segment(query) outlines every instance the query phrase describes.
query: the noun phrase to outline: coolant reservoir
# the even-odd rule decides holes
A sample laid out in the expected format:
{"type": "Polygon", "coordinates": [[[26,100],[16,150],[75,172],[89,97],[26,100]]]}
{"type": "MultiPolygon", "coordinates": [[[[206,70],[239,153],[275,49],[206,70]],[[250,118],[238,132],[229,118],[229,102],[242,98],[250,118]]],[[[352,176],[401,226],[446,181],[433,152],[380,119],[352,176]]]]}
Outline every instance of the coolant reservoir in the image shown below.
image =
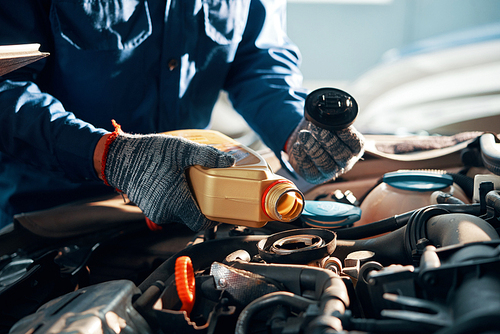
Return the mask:
{"type": "Polygon", "coordinates": [[[454,183],[450,175],[442,173],[430,171],[406,171],[401,171],[386,173],[383,177],[383,182],[374,188],[366,197],[363,201],[360,206],[362,212],[360,220],[353,225],[358,226],[363,225],[427,206],[433,204],[437,204],[433,200],[432,194],[437,191],[441,191],[449,194],[461,200],[465,203],[469,203],[468,198],[460,187],[454,183]]]}
{"type": "Polygon", "coordinates": [[[208,144],[222,151],[232,154],[236,160],[235,164],[228,168],[209,168],[198,166],[189,167],[187,173],[189,182],[196,200],[203,214],[209,219],[220,222],[251,227],[262,227],[269,221],[291,222],[300,216],[303,210],[304,200],[303,195],[293,183],[287,179],[273,173],[267,162],[259,154],[229,137],[217,131],[209,130],[179,130],[165,133],[170,135],[183,137],[201,144],[208,144]]]}

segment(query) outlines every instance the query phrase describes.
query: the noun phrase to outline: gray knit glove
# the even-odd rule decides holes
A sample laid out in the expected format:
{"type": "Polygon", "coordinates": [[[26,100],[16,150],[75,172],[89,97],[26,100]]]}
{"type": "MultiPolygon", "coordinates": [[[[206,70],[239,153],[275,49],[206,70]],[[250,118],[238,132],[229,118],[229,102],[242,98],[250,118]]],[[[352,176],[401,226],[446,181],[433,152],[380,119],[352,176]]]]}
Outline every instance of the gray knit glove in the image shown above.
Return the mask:
{"type": "Polygon", "coordinates": [[[330,131],[318,127],[304,119],[299,124],[290,137],[287,143],[287,148],[290,163],[297,173],[310,183],[317,184],[331,180],[350,170],[363,154],[364,139],[362,135],[352,126],[339,131],[330,131]]]}
{"type": "Polygon", "coordinates": [[[230,167],[234,162],[234,158],[230,155],[207,145],[202,145],[182,138],[165,135],[140,135],[120,134],[109,144],[105,164],[105,177],[108,184],[125,193],[143,212],[150,220],[159,225],[170,222],[176,222],[183,223],[193,230],[197,231],[217,225],[217,223],[208,219],[201,213],[191,192],[184,171],[188,166],[197,165],[208,167],[230,167]]]}

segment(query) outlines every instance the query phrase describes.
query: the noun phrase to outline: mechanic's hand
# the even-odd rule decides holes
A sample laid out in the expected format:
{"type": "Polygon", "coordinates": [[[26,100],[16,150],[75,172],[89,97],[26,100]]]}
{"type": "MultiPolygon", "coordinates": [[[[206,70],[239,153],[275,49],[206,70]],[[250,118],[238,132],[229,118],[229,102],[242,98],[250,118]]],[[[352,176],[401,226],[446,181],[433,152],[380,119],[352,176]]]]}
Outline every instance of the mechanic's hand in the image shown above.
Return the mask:
{"type": "Polygon", "coordinates": [[[219,223],[207,219],[200,211],[191,192],[184,172],[187,167],[193,165],[199,165],[207,167],[230,167],[234,162],[234,157],[213,147],[196,143],[183,138],[160,134],[156,135],[133,135],[121,133],[108,145],[104,171],[105,182],[126,194],[144,213],[150,220],[159,225],[169,222],[178,222],[183,223],[196,232],[216,225],[219,223]]]}
{"type": "Polygon", "coordinates": [[[304,119],[299,124],[290,137],[287,143],[287,149],[290,163],[297,173],[310,183],[317,184],[331,180],[350,170],[363,154],[364,139],[362,135],[352,126],[339,131],[331,131],[320,128],[308,121],[304,119]]]}

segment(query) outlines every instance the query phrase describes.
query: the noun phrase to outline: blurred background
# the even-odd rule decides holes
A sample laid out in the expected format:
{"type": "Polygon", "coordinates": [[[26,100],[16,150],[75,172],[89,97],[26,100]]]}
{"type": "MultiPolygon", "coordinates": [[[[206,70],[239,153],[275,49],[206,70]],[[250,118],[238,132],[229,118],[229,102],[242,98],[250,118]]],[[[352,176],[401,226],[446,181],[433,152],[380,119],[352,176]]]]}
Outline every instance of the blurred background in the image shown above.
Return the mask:
{"type": "MultiPolygon", "coordinates": [[[[445,135],[474,130],[500,132],[500,0],[288,0],[287,11],[287,28],[290,39],[298,45],[302,54],[301,70],[304,76],[304,86],[311,90],[322,87],[333,87],[345,90],[355,97],[360,107],[359,115],[355,125],[362,133],[408,135],[412,134],[429,135],[445,135]]],[[[256,137],[245,129],[245,123],[236,115],[232,115],[226,99],[223,94],[212,119],[215,127],[235,137],[246,136],[241,139],[247,145],[252,144],[256,137]]]]}
{"type": "MultiPolygon", "coordinates": [[[[351,82],[382,61],[390,59],[394,53],[412,48],[417,43],[427,39],[453,34],[463,33],[491,24],[500,23],[500,0],[288,0],[287,11],[288,22],[287,23],[288,35],[301,49],[303,60],[301,68],[304,75],[306,87],[314,87],[337,82],[351,82]]],[[[497,31],[497,38],[500,38],[500,31],[497,31]]]]}

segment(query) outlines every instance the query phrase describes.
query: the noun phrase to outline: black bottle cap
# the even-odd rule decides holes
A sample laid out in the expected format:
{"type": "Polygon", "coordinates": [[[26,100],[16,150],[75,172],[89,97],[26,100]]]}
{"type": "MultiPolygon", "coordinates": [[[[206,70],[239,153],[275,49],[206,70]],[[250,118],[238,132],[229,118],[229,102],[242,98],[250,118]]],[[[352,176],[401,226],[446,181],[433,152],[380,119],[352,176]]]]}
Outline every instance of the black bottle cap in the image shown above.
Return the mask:
{"type": "Polygon", "coordinates": [[[310,93],[307,97],[305,103],[305,118],[317,126],[329,130],[341,130],[350,126],[356,118],[358,113],[358,107],[357,103],[353,97],[344,91],[334,88],[320,88],[310,93]]]}

